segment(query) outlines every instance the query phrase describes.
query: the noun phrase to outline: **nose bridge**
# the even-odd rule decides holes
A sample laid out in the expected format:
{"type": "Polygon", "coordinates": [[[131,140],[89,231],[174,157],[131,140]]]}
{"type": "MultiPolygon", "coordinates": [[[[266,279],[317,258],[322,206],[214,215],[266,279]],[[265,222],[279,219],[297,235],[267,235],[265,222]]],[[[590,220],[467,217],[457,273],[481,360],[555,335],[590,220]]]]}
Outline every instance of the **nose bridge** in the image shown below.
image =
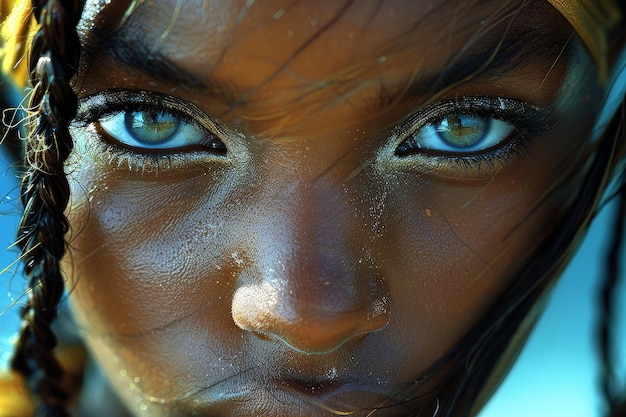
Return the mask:
{"type": "Polygon", "coordinates": [[[373,269],[358,267],[361,250],[355,243],[357,234],[354,210],[342,184],[333,184],[329,181],[311,183],[298,183],[273,195],[267,206],[278,208],[265,211],[266,217],[259,222],[256,260],[243,283],[236,291],[233,300],[233,317],[237,325],[243,329],[275,337],[296,350],[307,352],[323,352],[332,350],[355,336],[382,328],[387,322],[387,300],[380,276],[365,272],[373,269]]]}
{"type": "Polygon", "coordinates": [[[282,305],[294,310],[297,315],[304,316],[307,310],[323,314],[339,313],[362,308],[364,294],[368,287],[362,278],[360,283],[357,278],[356,260],[359,249],[352,243],[354,211],[341,184],[332,184],[328,181],[318,181],[310,183],[300,183],[274,196],[274,200],[279,202],[280,209],[273,212],[272,219],[263,226],[258,235],[263,241],[259,246],[260,278],[280,289],[282,305]]]}
{"type": "Polygon", "coordinates": [[[274,245],[280,246],[274,250],[268,250],[262,258],[267,267],[278,264],[282,268],[276,271],[276,276],[284,280],[285,288],[300,306],[308,304],[329,310],[340,310],[349,308],[348,304],[355,301],[362,286],[356,282],[356,270],[354,260],[356,249],[351,241],[352,229],[352,210],[345,194],[331,185],[318,182],[314,184],[301,184],[285,194],[283,208],[272,229],[279,230],[281,235],[272,237],[272,230],[264,230],[271,237],[264,248],[270,248],[274,245]]]}

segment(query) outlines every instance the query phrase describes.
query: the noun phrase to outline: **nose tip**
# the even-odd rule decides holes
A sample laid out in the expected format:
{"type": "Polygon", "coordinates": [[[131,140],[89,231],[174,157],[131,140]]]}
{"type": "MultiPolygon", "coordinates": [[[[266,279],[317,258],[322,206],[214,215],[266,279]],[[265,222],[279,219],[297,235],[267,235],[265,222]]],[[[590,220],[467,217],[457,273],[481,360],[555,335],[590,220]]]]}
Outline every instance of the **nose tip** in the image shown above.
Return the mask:
{"type": "Polygon", "coordinates": [[[388,294],[381,270],[370,257],[370,248],[362,246],[364,239],[369,238],[369,228],[357,213],[352,195],[346,195],[345,174],[341,169],[324,170],[324,174],[311,179],[308,165],[304,172],[289,170],[289,179],[272,173],[273,182],[291,184],[288,190],[272,193],[263,207],[253,214],[258,217],[249,262],[238,275],[231,306],[232,319],[240,329],[278,341],[294,351],[310,354],[331,352],[351,340],[384,328],[389,320],[388,294]]]}
{"type": "Polygon", "coordinates": [[[353,338],[381,329],[387,325],[389,317],[387,297],[380,295],[375,295],[366,302],[357,304],[351,303],[342,306],[332,305],[322,302],[317,303],[296,298],[291,294],[281,291],[280,285],[270,282],[263,282],[256,284],[239,287],[235,292],[232,303],[232,316],[235,323],[242,329],[280,341],[295,351],[310,354],[331,352],[353,338]]]}

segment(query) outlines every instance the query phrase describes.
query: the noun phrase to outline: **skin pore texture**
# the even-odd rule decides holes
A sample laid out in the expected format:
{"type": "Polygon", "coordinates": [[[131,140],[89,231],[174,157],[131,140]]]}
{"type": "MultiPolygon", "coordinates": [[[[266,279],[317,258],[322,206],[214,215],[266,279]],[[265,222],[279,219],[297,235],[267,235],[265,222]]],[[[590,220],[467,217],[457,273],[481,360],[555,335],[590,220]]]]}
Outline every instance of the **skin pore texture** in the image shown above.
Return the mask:
{"type": "Polygon", "coordinates": [[[63,263],[69,278],[70,304],[81,335],[107,379],[133,416],[309,416],[346,415],[407,416],[422,410],[432,416],[438,395],[445,399],[446,381],[441,371],[423,380],[422,376],[472,327],[566,215],[587,168],[594,144],[588,139],[603,93],[593,63],[564,18],[545,1],[274,1],[153,1],[145,1],[127,15],[128,2],[88,2],[79,28],[85,51],[75,85],[81,103],[72,130],[77,145],[67,170],[72,188],[70,250],[63,263]],[[486,130],[498,140],[477,149],[425,141],[458,122],[460,116],[479,125],[454,131],[463,137],[486,130]],[[149,139],[171,135],[183,138],[181,143],[149,139]]]}

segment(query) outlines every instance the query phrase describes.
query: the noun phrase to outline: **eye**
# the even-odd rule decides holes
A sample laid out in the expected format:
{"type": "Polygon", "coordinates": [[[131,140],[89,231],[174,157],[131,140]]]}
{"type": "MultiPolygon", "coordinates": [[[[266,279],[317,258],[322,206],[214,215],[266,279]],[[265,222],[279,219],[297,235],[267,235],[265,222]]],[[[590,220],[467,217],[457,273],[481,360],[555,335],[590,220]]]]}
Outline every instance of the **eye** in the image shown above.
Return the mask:
{"type": "Polygon", "coordinates": [[[513,125],[504,121],[490,117],[465,114],[451,114],[433,122],[426,123],[397,147],[396,155],[403,156],[423,150],[434,151],[438,153],[469,153],[481,151],[495,147],[508,138],[515,129],[513,125]]]}
{"type": "Polygon", "coordinates": [[[549,111],[517,100],[495,97],[460,97],[453,100],[433,103],[416,113],[394,131],[395,140],[402,139],[395,149],[395,156],[402,158],[415,155],[439,157],[453,159],[463,158],[464,163],[471,162],[471,157],[484,156],[501,148],[507,143],[516,139],[522,140],[528,136],[543,135],[551,131],[554,124],[550,119],[549,111]]]}
{"type": "Polygon", "coordinates": [[[176,97],[145,91],[123,90],[107,90],[82,99],[79,103],[79,107],[75,121],[79,126],[93,126],[104,143],[131,154],[162,155],[183,154],[193,152],[206,152],[218,156],[225,156],[228,150],[221,138],[228,136],[222,128],[201,110],[192,104],[176,97]]]}
{"type": "Polygon", "coordinates": [[[219,154],[227,153],[223,143],[213,134],[195,122],[185,120],[180,116],[166,110],[149,110],[132,110],[120,111],[108,116],[101,117],[98,123],[101,129],[113,139],[124,146],[148,151],[152,150],[179,149],[189,147],[205,147],[219,154]]]}
{"type": "Polygon", "coordinates": [[[222,142],[213,134],[195,122],[185,120],[180,116],[164,110],[128,110],[119,112],[100,118],[99,123],[100,128],[116,141],[128,147],[148,150],[156,150],[173,149],[197,146],[205,146],[219,153],[225,153],[226,149],[222,142]]]}
{"type": "Polygon", "coordinates": [[[489,180],[500,168],[511,164],[515,157],[522,158],[528,154],[527,149],[531,148],[535,138],[549,134],[556,124],[549,110],[517,100],[498,97],[458,97],[454,99],[432,103],[420,109],[395,128],[387,145],[381,153],[379,161],[399,170],[417,172],[437,178],[459,181],[489,180]]]}

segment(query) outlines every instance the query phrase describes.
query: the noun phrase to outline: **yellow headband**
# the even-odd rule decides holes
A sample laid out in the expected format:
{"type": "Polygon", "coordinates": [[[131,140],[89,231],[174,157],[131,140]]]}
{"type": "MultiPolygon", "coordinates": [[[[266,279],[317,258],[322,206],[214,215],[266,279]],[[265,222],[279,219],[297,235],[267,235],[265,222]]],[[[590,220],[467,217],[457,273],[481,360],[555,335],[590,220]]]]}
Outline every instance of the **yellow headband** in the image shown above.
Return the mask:
{"type": "Polygon", "coordinates": [[[617,0],[546,0],[553,6],[565,17],[574,29],[588,50],[598,67],[599,75],[602,82],[606,81],[608,74],[608,54],[610,46],[609,41],[609,35],[611,31],[615,29],[622,20],[621,12],[617,4],[617,0]]]}
{"type": "MultiPolygon", "coordinates": [[[[608,57],[610,32],[617,28],[623,17],[617,4],[618,0],[546,0],[553,6],[568,20],[588,50],[597,65],[601,81],[606,81],[608,74],[608,57]]],[[[36,27],[32,22],[26,23],[30,21],[30,0],[0,0],[0,20],[5,20],[2,26],[1,36],[4,41],[4,46],[1,56],[3,74],[13,73],[13,78],[18,85],[25,85],[26,79],[26,72],[22,61],[19,65],[27,41],[36,27]]]]}

